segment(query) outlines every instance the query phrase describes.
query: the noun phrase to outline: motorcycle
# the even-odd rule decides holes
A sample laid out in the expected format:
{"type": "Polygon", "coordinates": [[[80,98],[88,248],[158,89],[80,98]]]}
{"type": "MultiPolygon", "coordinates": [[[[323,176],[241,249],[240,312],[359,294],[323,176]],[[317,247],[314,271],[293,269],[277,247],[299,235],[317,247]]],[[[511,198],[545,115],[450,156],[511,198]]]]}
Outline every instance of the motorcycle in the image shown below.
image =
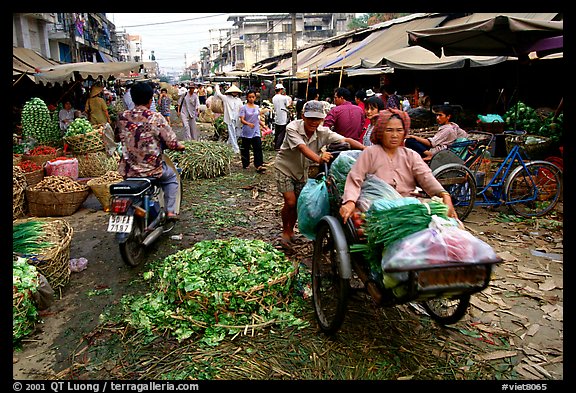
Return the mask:
{"type": "MultiPolygon", "coordinates": [[[[150,245],[154,243],[160,236],[173,230],[176,221],[168,219],[164,201],[163,191],[157,179],[152,177],[140,177],[138,178],[127,178],[120,182],[110,185],[111,200],[110,205],[110,214],[107,231],[114,234],[119,246],[121,257],[126,264],[133,267],[140,265],[146,260],[150,245]]],[[[175,213],[179,213],[182,196],[182,185],[179,170],[165,153],[162,158],[176,173],[179,185],[179,192],[176,197],[176,206],[175,213]]]]}

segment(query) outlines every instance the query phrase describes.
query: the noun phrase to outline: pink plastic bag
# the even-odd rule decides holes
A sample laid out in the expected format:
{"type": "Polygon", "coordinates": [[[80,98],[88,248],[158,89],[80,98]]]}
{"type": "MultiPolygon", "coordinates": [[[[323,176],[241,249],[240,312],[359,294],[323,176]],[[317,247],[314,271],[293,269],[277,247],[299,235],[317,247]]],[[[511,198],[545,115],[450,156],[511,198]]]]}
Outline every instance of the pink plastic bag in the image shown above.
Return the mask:
{"type": "Polygon", "coordinates": [[[74,180],[78,179],[79,173],[78,161],[77,158],[69,158],[67,159],[58,159],[47,161],[45,165],[45,171],[48,176],[66,176],[71,178],[74,180]]]}

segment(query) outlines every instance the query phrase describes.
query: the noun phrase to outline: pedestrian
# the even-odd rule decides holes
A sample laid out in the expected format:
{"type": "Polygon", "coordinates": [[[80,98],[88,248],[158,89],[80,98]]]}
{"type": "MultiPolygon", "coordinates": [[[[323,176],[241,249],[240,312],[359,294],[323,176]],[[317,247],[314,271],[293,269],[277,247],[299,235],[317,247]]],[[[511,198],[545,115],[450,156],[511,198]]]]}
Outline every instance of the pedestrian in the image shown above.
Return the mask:
{"type": "Polygon", "coordinates": [[[170,119],[171,111],[171,106],[172,100],[170,96],[168,94],[167,88],[161,88],[160,92],[159,101],[160,112],[166,119],[169,125],[171,124],[171,117],[170,119]]]}
{"type": "Polygon", "coordinates": [[[110,117],[107,106],[105,100],[101,96],[103,89],[103,87],[99,85],[93,85],[90,92],[90,98],[86,101],[85,110],[88,119],[92,125],[99,125],[108,123],[111,123],[110,117]]]}
{"type": "Polygon", "coordinates": [[[206,89],[204,85],[202,84],[201,83],[198,87],[198,91],[197,92],[199,99],[200,105],[206,105],[207,95],[206,89]]]}
{"type": "Polygon", "coordinates": [[[451,120],[455,112],[454,108],[450,105],[439,105],[434,107],[434,112],[439,126],[438,130],[433,137],[427,138],[421,137],[414,135],[409,135],[406,137],[405,146],[419,153],[425,161],[430,161],[434,155],[440,151],[448,148],[448,146],[460,138],[467,138],[468,135],[466,131],[460,128],[458,124],[451,120]]]}
{"type": "Polygon", "coordinates": [[[264,125],[260,118],[260,111],[259,106],[255,104],[256,94],[254,90],[249,90],[246,94],[247,103],[240,108],[239,113],[239,118],[242,125],[241,138],[241,144],[240,148],[242,165],[245,170],[250,166],[250,150],[253,150],[254,165],[258,173],[262,173],[265,171],[262,148],[261,133],[260,127],[264,125]]]}
{"type": "Polygon", "coordinates": [[[118,125],[115,131],[115,141],[122,143],[122,153],[119,164],[118,171],[124,178],[131,177],[151,177],[158,178],[164,194],[164,199],[168,218],[174,220],[178,217],[175,209],[177,196],[179,192],[179,185],[176,173],[163,161],[162,156],[165,148],[182,152],[186,147],[178,141],[176,135],[164,117],[158,112],[151,112],[150,107],[152,102],[153,90],[149,83],[139,82],[132,87],[132,98],[135,105],[134,109],[125,111],[119,114],[118,125]]]}
{"type": "Polygon", "coordinates": [[[126,91],[123,96],[123,100],[125,105],[128,110],[134,109],[135,106],[132,100],[131,95],[130,89],[132,85],[132,82],[130,82],[130,83],[126,85],[126,91]]]}
{"type": "Polygon", "coordinates": [[[356,203],[360,195],[363,183],[369,173],[384,181],[395,189],[403,197],[410,197],[418,185],[429,195],[440,197],[448,207],[448,217],[458,218],[450,195],[433,175],[431,169],[416,152],[401,145],[409,131],[410,127],[410,118],[404,111],[397,109],[387,109],[380,112],[372,136],[373,145],[366,147],[351,167],[346,179],[340,213],[345,224],[356,208],[356,203]]]}
{"type": "Polygon", "coordinates": [[[219,84],[214,85],[214,95],[222,101],[224,113],[224,121],[228,128],[228,143],[232,146],[234,153],[239,153],[240,150],[237,139],[239,133],[237,129],[239,124],[239,111],[242,106],[242,102],[239,96],[243,92],[235,85],[233,85],[222,94],[219,84]]]}
{"type": "Polygon", "coordinates": [[[334,142],[348,142],[353,149],[363,150],[364,146],[355,140],[344,136],[321,125],[322,121],[326,116],[321,102],[314,100],[304,103],[302,119],[297,119],[289,123],[286,128],[285,138],[276,156],[275,163],[275,175],[278,191],[282,194],[284,203],[281,210],[282,228],[282,234],[279,240],[281,246],[288,252],[293,251],[294,229],[297,219],[297,201],[301,191],[308,180],[308,170],[311,163],[321,164],[332,160],[332,153],[320,150],[325,146],[334,142]]]}
{"type": "Polygon", "coordinates": [[[183,83],[181,83],[179,88],[178,89],[178,96],[180,97],[188,92],[188,90],[185,84],[183,83]]]}
{"type": "Polygon", "coordinates": [[[184,130],[183,140],[199,140],[199,135],[196,121],[199,114],[199,101],[198,96],[195,91],[195,86],[191,84],[188,89],[188,93],[181,96],[178,102],[178,110],[177,114],[181,117],[184,130]]]}
{"type": "Polygon", "coordinates": [[[384,102],[378,97],[373,95],[365,101],[365,115],[369,122],[369,124],[363,137],[362,145],[368,146],[372,145],[371,136],[375,125],[378,119],[379,112],[384,109],[384,102]]]}
{"type": "MultiPolygon", "coordinates": [[[[364,112],[365,114],[365,102],[367,98],[366,91],[362,89],[359,89],[355,94],[355,101],[356,105],[360,107],[364,112]]],[[[370,119],[366,118],[365,118],[362,129],[361,134],[361,138],[363,139],[367,129],[370,123],[370,119]]]]}
{"type": "Polygon", "coordinates": [[[284,86],[279,82],[275,87],[276,93],[272,99],[272,102],[274,106],[275,115],[274,132],[274,147],[276,151],[278,151],[283,142],[286,131],[286,127],[289,121],[290,109],[288,108],[292,105],[292,101],[290,97],[286,95],[284,86]]]}
{"type": "Polygon", "coordinates": [[[326,116],[323,125],[344,136],[355,140],[359,142],[361,141],[362,129],[365,117],[364,112],[361,108],[354,104],[350,101],[351,93],[347,88],[341,87],[335,90],[334,97],[334,103],[337,105],[331,109],[326,116]]]}
{"type": "Polygon", "coordinates": [[[399,96],[396,93],[394,89],[391,85],[385,85],[383,91],[384,91],[383,98],[385,99],[385,103],[386,109],[402,109],[401,101],[399,96]]]}

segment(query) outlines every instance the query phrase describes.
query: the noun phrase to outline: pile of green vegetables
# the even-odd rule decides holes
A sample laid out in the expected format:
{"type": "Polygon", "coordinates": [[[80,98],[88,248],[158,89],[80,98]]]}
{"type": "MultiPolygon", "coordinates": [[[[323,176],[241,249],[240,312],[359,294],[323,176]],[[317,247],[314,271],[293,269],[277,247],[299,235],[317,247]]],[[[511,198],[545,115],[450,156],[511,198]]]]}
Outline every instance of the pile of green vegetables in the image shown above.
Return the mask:
{"type": "Polygon", "coordinates": [[[541,117],[535,109],[527,105],[520,100],[515,105],[508,110],[503,117],[505,121],[507,130],[525,130],[527,134],[547,137],[554,141],[559,141],[563,131],[563,113],[560,113],[556,118],[552,112],[547,117],[541,117]]]}
{"type": "Polygon", "coordinates": [[[181,170],[181,177],[185,179],[197,180],[195,179],[213,178],[230,173],[231,162],[233,155],[233,151],[230,145],[221,142],[189,140],[181,142],[187,147],[183,152],[170,150],[167,153],[171,160],[176,163],[181,170]]]}
{"type": "Polygon", "coordinates": [[[88,133],[94,131],[93,125],[85,118],[78,117],[69,126],[64,136],[65,138],[88,133]]]}
{"type": "Polygon", "coordinates": [[[153,335],[169,333],[180,341],[195,336],[201,344],[215,346],[229,335],[246,334],[270,325],[305,327],[307,323],[294,315],[301,310],[302,305],[294,295],[297,267],[281,252],[268,243],[258,240],[232,238],[227,240],[207,240],[196,243],[192,248],[182,250],[152,264],[152,269],[144,274],[144,278],[152,282],[153,290],[141,296],[127,295],[122,300],[125,322],[142,332],[153,335]]]}
{"type": "Polygon", "coordinates": [[[37,292],[40,284],[36,267],[28,263],[25,258],[17,257],[13,261],[13,343],[17,343],[24,337],[30,334],[33,330],[34,326],[37,321],[39,316],[37,308],[33,297],[33,293],[37,292]]]}
{"type": "MultiPolygon", "coordinates": [[[[34,140],[36,144],[45,145],[57,145],[61,143],[61,135],[58,123],[54,121],[53,116],[44,101],[41,98],[35,97],[25,103],[22,110],[21,120],[22,126],[22,135],[23,139],[30,139],[34,140]]],[[[57,111],[54,111],[56,118],[58,117],[57,111]]]]}
{"type": "Polygon", "coordinates": [[[27,220],[29,221],[15,222],[13,225],[13,253],[20,255],[31,255],[40,253],[43,249],[51,247],[55,244],[45,240],[41,240],[43,235],[45,234],[43,227],[44,227],[44,222],[36,220],[27,220]]]}
{"type": "Polygon", "coordinates": [[[406,204],[389,207],[385,199],[376,200],[365,214],[364,232],[366,237],[366,242],[352,245],[349,250],[356,252],[362,252],[365,258],[369,263],[373,273],[380,275],[381,271],[381,260],[382,252],[393,243],[428,227],[434,215],[447,219],[448,206],[443,203],[432,200],[424,203],[411,203],[411,199],[417,201],[416,198],[403,198],[406,204]]]}

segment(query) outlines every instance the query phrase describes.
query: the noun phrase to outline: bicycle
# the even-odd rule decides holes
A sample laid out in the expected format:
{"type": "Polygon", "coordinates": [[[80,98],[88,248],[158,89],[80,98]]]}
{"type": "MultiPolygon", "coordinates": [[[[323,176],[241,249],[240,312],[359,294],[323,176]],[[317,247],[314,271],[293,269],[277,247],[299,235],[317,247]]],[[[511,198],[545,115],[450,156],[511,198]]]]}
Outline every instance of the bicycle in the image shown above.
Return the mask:
{"type": "Polygon", "coordinates": [[[552,163],[545,160],[530,160],[525,151],[525,131],[504,131],[508,142],[512,145],[507,155],[496,168],[492,176],[486,180],[487,171],[480,170],[487,157],[486,152],[489,146],[485,144],[464,160],[441,165],[433,171],[434,176],[443,184],[452,197],[454,206],[462,220],[466,217],[475,205],[487,207],[507,206],[515,213],[526,218],[543,216],[553,210],[559,200],[562,190],[562,170],[552,163]],[[464,211],[462,215],[459,210],[464,211]]]}

